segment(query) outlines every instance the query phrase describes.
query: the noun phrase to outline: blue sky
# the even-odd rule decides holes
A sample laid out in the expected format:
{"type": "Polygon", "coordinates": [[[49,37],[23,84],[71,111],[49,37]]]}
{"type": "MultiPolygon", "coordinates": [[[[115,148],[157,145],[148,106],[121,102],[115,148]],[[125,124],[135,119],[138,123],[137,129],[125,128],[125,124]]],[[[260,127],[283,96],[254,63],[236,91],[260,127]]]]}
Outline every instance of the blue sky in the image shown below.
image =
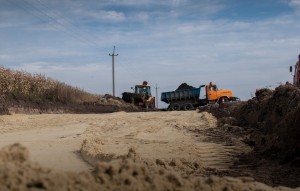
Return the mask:
{"type": "Polygon", "coordinates": [[[110,54],[115,44],[118,55],[115,59],[116,96],[121,96],[122,92],[129,91],[132,85],[142,83],[145,79],[153,86],[152,93],[155,94],[154,86],[158,84],[158,92],[175,90],[181,83],[185,82],[196,87],[213,81],[221,88],[232,89],[235,95],[245,100],[250,98],[257,88],[269,87],[273,88],[292,79],[288,69],[290,65],[294,65],[300,52],[300,0],[84,0],[0,0],[0,65],[13,69],[42,74],[93,93],[101,94],[112,93],[112,70],[110,54]]]}

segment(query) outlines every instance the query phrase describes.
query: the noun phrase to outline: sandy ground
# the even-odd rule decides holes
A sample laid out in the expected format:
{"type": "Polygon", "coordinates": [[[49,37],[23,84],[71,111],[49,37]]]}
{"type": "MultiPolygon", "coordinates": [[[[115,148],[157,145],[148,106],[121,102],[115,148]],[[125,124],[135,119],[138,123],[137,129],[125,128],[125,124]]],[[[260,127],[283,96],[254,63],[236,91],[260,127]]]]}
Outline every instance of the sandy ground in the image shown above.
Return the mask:
{"type": "Polygon", "coordinates": [[[88,126],[76,120],[76,116],[64,115],[66,116],[58,115],[12,115],[10,116],[1,116],[0,119],[1,123],[0,146],[3,147],[3,146],[15,143],[20,143],[28,148],[30,153],[30,159],[35,162],[37,162],[43,166],[60,171],[60,170],[67,171],[81,171],[91,169],[90,165],[83,161],[78,151],[79,151],[82,143],[82,134],[88,126]]]}
{"type": "Polygon", "coordinates": [[[20,143],[29,149],[29,160],[39,164],[42,168],[37,167],[26,161],[26,149],[19,146],[6,147],[0,154],[4,164],[0,163],[1,168],[8,168],[4,171],[0,171],[0,179],[0,189],[2,183],[7,189],[16,186],[16,189],[27,190],[34,188],[42,188],[46,190],[65,190],[60,185],[64,184],[72,190],[94,190],[99,188],[106,190],[195,190],[191,188],[202,190],[238,190],[242,187],[246,190],[290,190],[285,188],[274,189],[248,178],[244,179],[224,178],[211,177],[202,179],[195,179],[206,175],[207,170],[216,171],[226,171],[233,163],[238,154],[250,152],[250,148],[241,142],[237,141],[233,144],[228,145],[217,142],[207,141],[207,135],[201,130],[216,128],[217,121],[212,115],[205,112],[200,113],[193,111],[175,111],[173,112],[150,112],[128,113],[122,112],[107,114],[66,114],[16,115],[0,116],[0,147],[14,143],[20,143]],[[67,175],[54,173],[64,173],[68,171],[73,173],[67,175]],[[83,174],[73,174],[79,172],[83,171],[83,174]],[[11,165],[10,158],[14,159],[11,165]],[[93,175],[89,172],[93,171],[93,175]]]}
{"type": "Polygon", "coordinates": [[[121,112],[109,114],[77,115],[57,115],[53,114],[33,115],[20,115],[0,116],[1,127],[0,142],[1,147],[17,142],[23,144],[29,149],[31,160],[37,162],[43,166],[62,171],[78,171],[89,170],[96,160],[100,160],[107,161],[111,159],[126,155],[129,149],[134,149],[137,154],[142,158],[151,162],[158,160],[162,162],[169,162],[173,160],[179,160],[187,165],[194,164],[207,167],[222,169],[228,168],[232,161],[231,157],[233,153],[246,151],[240,148],[226,147],[220,144],[203,142],[193,139],[188,130],[199,128],[207,128],[216,126],[216,121],[210,114],[206,113],[200,114],[193,111],[189,112],[163,112],[129,113],[121,112]],[[88,163],[83,160],[79,152],[84,141],[82,151],[84,158],[88,163]]]}
{"type": "Polygon", "coordinates": [[[117,114],[108,115],[99,121],[92,122],[85,132],[85,141],[81,150],[84,158],[92,164],[99,160],[109,160],[127,155],[128,151],[133,148],[139,158],[150,163],[158,163],[167,164],[176,161],[183,165],[180,170],[184,173],[190,173],[194,170],[194,166],[215,168],[222,169],[227,169],[231,164],[234,153],[247,152],[247,146],[239,147],[225,146],[220,144],[201,141],[205,139],[205,136],[198,135],[197,139],[192,135],[191,130],[216,127],[216,119],[211,115],[207,113],[198,113],[194,111],[186,112],[175,112],[131,113],[127,113],[121,112],[117,114]]]}

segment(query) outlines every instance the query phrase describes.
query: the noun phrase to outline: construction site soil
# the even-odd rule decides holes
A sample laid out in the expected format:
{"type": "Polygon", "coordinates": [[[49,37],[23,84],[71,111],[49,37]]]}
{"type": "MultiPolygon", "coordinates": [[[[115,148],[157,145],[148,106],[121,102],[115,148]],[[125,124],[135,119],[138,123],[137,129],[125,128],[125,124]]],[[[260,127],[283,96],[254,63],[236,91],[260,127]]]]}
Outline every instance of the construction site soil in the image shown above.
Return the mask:
{"type": "MultiPolygon", "coordinates": [[[[19,115],[1,116],[0,121],[1,129],[0,134],[1,146],[4,146],[0,152],[0,190],[229,190],[235,191],[242,190],[300,190],[300,89],[289,84],[278,86],[275,90],[263,89],[257,90],[256,97],[245,102],[232,102],[220,105],[213,105],[202,107],[197,111],[147,112],[132,113],[120,112],[105,114],[81,115],[33,115],[29,116],[19,115]],[[61,135],[57,139],[47,142],[43,138],[42,142],[49,145],[49,156],[58,157],[64,152],[55,153],[55,150],[70,145],[77,149],[76,154],[89,164],[92,170],[87,169],[80,172],[73,170],[63,170],[69,161],[58,161],[59,168],[55,169],[53,165],[47,166],[47,160],[41,159],[41,164],[37,164],[40,150],[32,138],[33,133],[41,134],[49,133],[51,128],[55,128],[54,137],[61,135]],[[24,137],[29,136],[30,141],[21,141],[20,136],[24,137]],[[83,132],[73,132],[75,128],[80,128],[83,132]],[[35,157],[30,158],[32,151],[35,157]],[[55,140],[59,142],[55,148],[55,140]],[[13,144],[6,145],[13,142],[20,142],[13,144]]],[[[117,111],[122,110],[122,102],[115,101],[117,111]]],[[[18,113],[19,109],[12,110],[8,108],[5,112],[18,113]]],[[[105,109],[102,113],[116,111],[105,109]]],[[[22,110],[26,113],[31,110],[22,110]]]]}
{"type": "MultiPolygon", "coordinates": [[[[233,169],[238,169],[238,166],[244,166],[243,172],[245,175],[249,174],[257,180],[272,185],[286,185],[296,187],[300,185],[300,143],[299,139],[300,135],[300,89],[290,84],[278,86],[275,90],[265,89],[260,89],[256,91],[256,97],[246,102],[232,103],[226,103],[222,105],[208,106],[200,108],[200,111],[208,111],[218,118],[219,126],[218,131],[222,128],[241,137],[245,143],[254,149],[250,152],[240,156],[233,167],[233,169]]],[[[216,132],[211,133],[224,138],[223,132],[216,132]]],[[[236,173],[240,176],[244,174],[236,173]]],[[[236,172],[233,172],[232,177],[236,172]]]]}

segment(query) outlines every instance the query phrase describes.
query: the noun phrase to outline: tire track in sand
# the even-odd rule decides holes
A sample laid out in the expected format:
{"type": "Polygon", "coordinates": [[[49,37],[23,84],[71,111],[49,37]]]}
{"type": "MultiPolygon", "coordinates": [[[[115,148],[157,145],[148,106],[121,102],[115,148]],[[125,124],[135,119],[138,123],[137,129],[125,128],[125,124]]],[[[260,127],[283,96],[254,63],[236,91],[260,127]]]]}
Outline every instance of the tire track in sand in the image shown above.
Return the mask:
{"type": "Polygon", "coordinates": [[[201,134],[202,130],[210,128],[216,128],[216,119],[208,113],[198,113],[194,111],[188,112],[156,112],[134,113],[125,113],[111,114],[108,118],[102,119],[100,123],[94,122],[87,129],[84,134],[85,138],[85,142],[82,149],[83,157],[92,164],[99,160],[111,160],[126,155],[130,149],[134,149],[139,159],[149,163],[165,165],[172,163],[173,167],[175,162],[175,168],[179,168],[189,174],[198,167],[205,168],[214,168],[220,170],[226,170],[230,167],[234,160],[236,155],[245,151],[242,149],[237,149],[234,145],[228,146],[218,143],[209,142],[205,140],[207,138],[205,134],[201,134]]]}

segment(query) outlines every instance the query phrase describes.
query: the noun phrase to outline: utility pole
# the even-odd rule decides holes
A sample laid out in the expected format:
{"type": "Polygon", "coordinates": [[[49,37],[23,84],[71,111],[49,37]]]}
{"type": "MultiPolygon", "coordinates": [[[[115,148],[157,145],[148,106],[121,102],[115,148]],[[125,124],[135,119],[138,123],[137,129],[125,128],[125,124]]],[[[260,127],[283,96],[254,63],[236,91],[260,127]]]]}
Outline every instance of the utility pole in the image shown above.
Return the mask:
{"type": "Polygon", "coordinates": [[[114,45],[113,52],[112,54],[109,54],[109,56],[112,56],[112,82],[113,96],[115,96],[115,84],[114,69],[114,57],[119,55],[117,54],[115,54],[115,47],[114,45]]]}
{"type": "Polygon", "coordinates": [[[156,108],[158,108],[158,92],[159,86],[158,88],[157,83],[155,88],[156,92],[156,108]]]}

